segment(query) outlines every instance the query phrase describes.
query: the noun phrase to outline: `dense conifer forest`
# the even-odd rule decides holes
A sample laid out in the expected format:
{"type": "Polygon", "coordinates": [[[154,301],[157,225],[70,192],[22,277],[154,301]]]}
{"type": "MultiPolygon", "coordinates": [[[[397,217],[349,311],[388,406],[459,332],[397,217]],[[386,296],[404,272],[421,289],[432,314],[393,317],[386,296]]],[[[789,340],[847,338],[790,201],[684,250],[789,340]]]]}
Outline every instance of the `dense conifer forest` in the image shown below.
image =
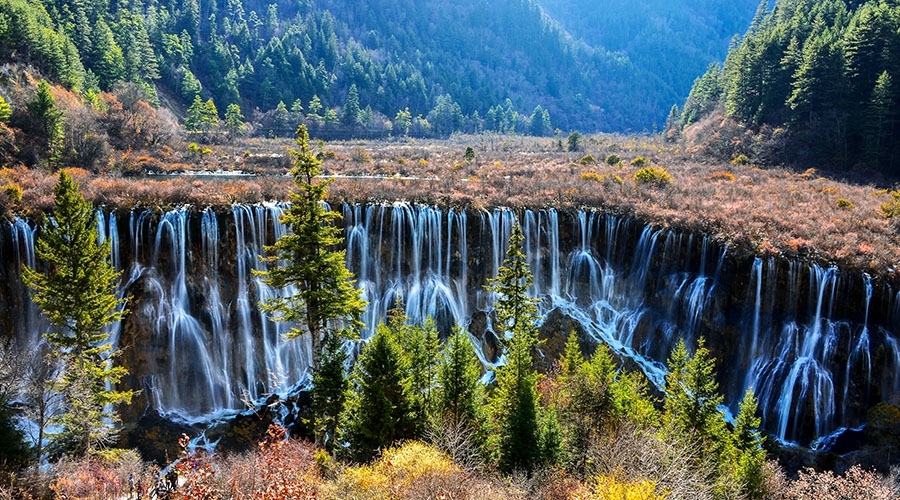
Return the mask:
{"type": "Polygon", "coordinates": [[[722,157],[735,157],[742,154],[762,163],[782,162],[806,167],[829,166],[845,176],[869,178],[896,178],[900,164],[897,119],[900,108],[900,87],[895,82],[900,66],[900,6],[890,1],[849,2],[841,0],[814,2],[784,0],[773,4],[761,3],[749,29],[729,53],[723,66],[712,65],[703,76],[697,79],[682,110],[674,109],[670,119],[679,129],[708,120],[689,134],[712,135],[716,129],[722,140],[708,146],[722,157]]]}
{"type": "MultiPolygon", "coordinates": [[[[661,123],[670,105],[683,99],[689,79],[685,74],[723,57],[727,42],[743,23],[723,25],[719,30],[735,31],[709,41],[704,32],[684,33],[673,54],[658,53],[658,59],[632,59],[649,46],[626,47],[622,39],[658,40],[666,32],[651,34],[629,29],[627,4],[609,6],[610,19],[597,27],[613,35],[597,41],[617,47],[612,53],[601,44],[574,39],[533,0],[417,2],[349,1],[260,2],[255,0],[201,1],[8,0],[0,8],[0,58],[35,64],[49,78],[79,92],[110,91],[127,81],[145,88],[153,102],[184,110],[198,95],[214,102],[222,113],[229,104],[238,104],[247,114],[258,113],[296,113],[308,117],[311,126],[329,127],[341,135],[386,134],[386,121],[410,121],[414,133],[439,135],[485,130],[529,132],[551,136],[554,127],[570,130],[648,130],[661,123]],[[673,69],[656,67],[661,60],[678,61],[684,56],[692,61],[675,75],[665,75],[673,69]]],[[[290,137],[292,128],[278,123],[267,131],[290,137]]],[[[573,5],[560,11],[570,14],[585,10],[587,6],[573,5]]],[[[735,12],[714,12],[724,18],[735,12]]]]}

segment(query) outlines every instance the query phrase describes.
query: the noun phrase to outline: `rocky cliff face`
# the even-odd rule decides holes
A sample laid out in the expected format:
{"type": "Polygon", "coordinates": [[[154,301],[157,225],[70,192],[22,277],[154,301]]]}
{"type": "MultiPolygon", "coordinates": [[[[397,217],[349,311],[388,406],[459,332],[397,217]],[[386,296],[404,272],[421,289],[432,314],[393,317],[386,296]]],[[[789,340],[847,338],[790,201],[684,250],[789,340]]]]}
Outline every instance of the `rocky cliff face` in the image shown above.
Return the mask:
{"type": "MultiPolygon", "coordinates": [[[[468,328],[487,367],[502,362],[491,313],[492,296],[482,287],[502,263],[508,236],[516,218],[524,228],[526,254],[535,276],[533,294],[541,300],[544,367],[557,355],[570,331],[576,331],[586,351],[605,341],[623,362],[641,367],[655,385],[663,384],[665,358],[679,337],[693,344],[702,335],[718,360],[720,383],[733,410],[745,390],[753,387],[760,399],[766,429],[783,439],[807,443],[842,426],[860,425],[869,406],[900,393],[900,349],[898,345],[898,298],[890,286],[874,284],[868,277],[785,259],[737,255],[708,236],[646,226],[641,221],[595,212],[522,211],[456,211],[399,204],[336,207],[343,212],[348,263],[368,303],[365,338],[400,294],[412,319],[435,318],[444,336],[456,325],[468,328]]],[[[125,411],[125,420],[134,422],[150,408],[172,419],[203,420],[275,393],[284,394],[307,383],[308,342],[283,338],[288,326],[271,323],[258,309],[259,301],[283,291],[271,290],[250,272],[264,269],[257,256],[286,229],[278,222],[279,206],[236,206],[224,211],[136,211],[99,216],[104,236],[112,241],[113,262],[123,271],[122,293],[130,296],[130,314],[113,332],[130,375],[124,384],[143,391],[140,400],[125,411]]],[[[45,327],[21,284],[18,268],[32,260],[33,226],[17,220],[0,228],[0,327],[24,342],[37,342],[45,327]]]]}

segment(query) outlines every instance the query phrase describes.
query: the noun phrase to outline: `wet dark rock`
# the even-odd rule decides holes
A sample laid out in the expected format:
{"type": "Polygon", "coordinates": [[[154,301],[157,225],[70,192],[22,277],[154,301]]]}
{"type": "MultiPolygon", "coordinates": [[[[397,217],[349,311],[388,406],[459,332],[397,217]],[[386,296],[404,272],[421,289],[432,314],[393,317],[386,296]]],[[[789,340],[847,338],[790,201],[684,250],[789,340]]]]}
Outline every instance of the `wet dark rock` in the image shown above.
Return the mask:
{"type": "Polygon", "coordinates": [[[577,340],[582,352],[586,357],[590,357],[596,349],[597,343],[579,322],[557,307],[547,314],[539,330],[539,339],[543,341],[540,349],[542,354],[537,361],[539,370],[545,372],[552,368],[552,363],[560,357],[564,351],[566,342],[573,331],[576,335],[577,340]]]}
{"type": "Polygon", "coordinates": [[[198,436],[202,431],[202,427],[179,423],[160,415],[155,411],[149,411],[135,421],[124,425],[119,435],[118,447],[138,450],[144,459],[160,465],[165,465],[178,458],[182,451],[179,446],[178,441],[184,434],[191,438],[198,436]]]}

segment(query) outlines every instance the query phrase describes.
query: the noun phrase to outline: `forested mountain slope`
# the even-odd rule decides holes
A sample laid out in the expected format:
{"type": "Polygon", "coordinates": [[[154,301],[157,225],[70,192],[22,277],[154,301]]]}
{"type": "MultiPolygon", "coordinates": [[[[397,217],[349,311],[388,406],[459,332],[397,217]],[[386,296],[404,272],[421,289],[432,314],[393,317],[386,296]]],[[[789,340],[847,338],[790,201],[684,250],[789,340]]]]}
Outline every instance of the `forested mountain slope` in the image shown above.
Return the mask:
{"type": "MultiPolygon", "coordinates": [[[[636,67],[631,49],[613,53],[572,38],[532,0],[471,1],[302,0],[1,0],[0,13],[0,59],[34,64],[47,76],[79,91],[111,90],[123,81],[141,84],[153,99],[163,89],[185,108],[197,95],[214,101],[220,112],[234,102],[247,112],[275,110],[280,104],[324,121],[339,119],[356,86],[350,108],[366,112],[360,125],[394,119],[399,111],[431,120],[434,134],[485,129],[551,133],[546,121],[534,128],[527,119],[538,106],[548,111],[554,129],[595,131],[649,130],[681,95],[662,79],[657,67],[636,67]]],[[[629,38],[661,40],[667,33],[628,32],[629,38]]],[[[593,7],[583,4],[567,11],[588,13],[593,7]]],[[[710,40],[694,40],[701,46],[710,40]]]]}
{"type": "MultiPolygon", "coordinates": [[[[873,172],[893,179],[900,175],[900,140],[897,119],[900,115],[900,86],[896,83],[900,70],[900,7],[894,1],[782,0],[770,7],[764,4],[739,44],[730,51],[723,68],[713,67],[695,84],[680,116],[680,126],[703,125],[703,117],[724,114],[736,125],[725,130],[719,118],[712,120],[718,130],[719,143],[706,145],[707,149],[733,155],[743,154],[758,162],[793,162],[804,167],[830,166],[842,173],[864,174],[869,181],[873,172]]],[[[694,127],[685,130],[686,135],[696,137],[710,135],[694,127]]]]}
{"type": "Polygon", "coordinates": [[[724,60],[731,38],[746,31],[759,0],[737,0],[724,2],[720,0],[673,1],[669,0],[607,0],[600,2],[593,0],[539,0],[545,10],[576,38],[582,39],[590,45],[625,54],[637,67],[655,74],[662,85],[657,91],[660,95],[673,96],[676,103],[686,95],[696,77],[704,72],[710,63],[724,60]]]}

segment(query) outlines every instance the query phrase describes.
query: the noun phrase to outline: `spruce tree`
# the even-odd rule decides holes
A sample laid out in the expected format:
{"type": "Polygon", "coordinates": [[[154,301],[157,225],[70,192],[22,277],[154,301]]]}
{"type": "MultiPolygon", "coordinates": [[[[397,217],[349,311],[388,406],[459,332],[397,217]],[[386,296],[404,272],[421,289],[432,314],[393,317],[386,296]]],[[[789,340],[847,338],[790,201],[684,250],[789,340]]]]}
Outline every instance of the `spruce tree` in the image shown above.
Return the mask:
{"type": "Polygon", "coordinates": [[[671,425],[674,431],[687,436],[694,436],[706,445],[717,447],[724,433],[724,421],[718,407],[723,403],[723,397],[718,392],[718,384],[715,378],[714,362],[705,346],[705,341],[701,338],[698,342],[698,346],[693,356],[689,354],[683,339],[678,342],[668,361],[669,372],[666,376],[665,399],[664,405],[665,409],[664,420],[671,425]]]}
{"type": "Polygon", "coordinates": [[[357,86],[353,83],[349,88],[347,100],[342,110],[341,121],[346,126],[353,128],[357,127],[360,123],[360,117],[361,111],[357,86]]]}
{"type": "Polygon", "coordinates": [[[421,325],[411,325],[398,298],[396,306],[389,314],[388,327],[400,351],[405,388],[412,406],[412,411],[417,437],[424,435],[435,403],[432,394],[436,381],[439,344],[437,328],[433,320],[429,318],[421,325]]]}
{"type": "Polygon", "coordinates": [[[91,204],[85,200],[72,178],[62,169],[55,190],[53,221],[45,217],[35,247],[36,258],[46,266],[42,272],[23,265],[22,280],[31,288],[33,299],[46,315],[53,330],[44,336],[53,349],[51,354],[64,361],[64,369],[58,383],[66,398],[66,411],[57,420],[64,430],[54,439],[62,448],[76,454],[85,454],[110,431],[109,422],[115,422],[115,415],[107,409],[109,405],[125,402],[130,403],[133,392],[107,389],[107,384],[116,384],[128,371],[113,365],[115,355],[109,342],[108,326],[124,317],[124,299],[116,297],[116,289],[119,275],[109,262],[109,243],[100,244],[91,204]]]}
{"type": "Polygon", "coordinates": [[[611,357],[605,345],[601,343],[589,362],[585,359],[578,344],[576,334],[572,332],[567,341],[560,362],[560,371],[556,381],[557,385],[554,395],[554,400],[559,411],[562,430],[563,452],[566,465],[569,469],[581,474],[586,474],[590,447],[595,435],[612,415],[613,403],[612,388],[615,372],[611,357]]]}
{"type": "Polygon", "coordinates": [[[885,71],[878,77],[866,110],[867,117],[865,121],[863,151],[868,160],[877,166],[886,156],[888,137],[892,128],[892,118],[891,113],[894,107],[892,96],[892,77],[885,71]]]}
{"type": "Polygon", "coordinates": [[[728,460],[721,460],[732,472],[748,498],[764,498],[766,492],[763,484],[765,475],[763,470],[766,458],[766,451],[762,447],[763,439],[758,430],[761,423],[760,419],[757,415],[758,408],[757,401],[752,390],[747,390],[739,406],[739,412],[735,418],[733,430],[731,434],[732,453],[728,460]]]}
{"type": "Polygon", "coordinates": [[[232,103],[226,108],[225,117],[225,125],[232,143],[235,136],[238,135],[244,125],[244,117],[238,104],[232,103]]]}
{"type": "Polygon", "coordinates": [[[530,337],[529,341],[533,346],[537,340],[537,300],[529,297],[528,290],[533,284],[533,276],[530,270],[523,252],[524,236],[517,222],[513,228],[509,239],[507,252],[503,264],[498,270],[498,277],[489,280],[486,290],[497,294],[497,298],[494,304],[498,327],[512,336],[519,334],[530,337]]]}
{"type": "Polygon", "coordinates": [[[353,370],[345,408],[341,416],[341,440],[350,444],[347,453],[355,460],[366,461],[372,458],[378,450],[382,450],[398,440],[415,438],[415,425],[412,402],[409,397],[404,380],[402,354],[389,327],[381,323],[372,338],[365,346],[353,370]]]}
{"type": "MultiPolygon", "coordinates": [[[[297,129],[296,145],[298,149],[289,151],[294,158],[292,172],[296,190],[290,195],[291,205],[281,216],[280,221],[291,229],[272,245],[265,248],[267,255],[261,259],[268,264],[268,271],[260,272],[266,284],[277,289],[295,288],[297,292],[292,295],[271,298],[261,306],[274,320],[299,323],[288,332],[290,339],[308,334],[312,349],[311,369],[314,375],[320,374],[321,354],[333,337],[355,338],[365,304],[345,264],[345,251],[334,250],[342,241],[340,228],[334,224],[341,218],[339,214],[326,208],[324,200],[329,182],[319,179],[321,162],[315,158],[309,146],[309,138],[305,124],[297,129]]],[[[324,444],[324,434],[316,435],[318,445],[324,444]]],[[[336,395],[321,395],[318,397],[335,399],[336,395]]],[[[325,414],[313,416],[317,420],[326,418],[325,414]]],[[[328,389],[314,387],[313,392],[328,389]]],[[[322,425],[317,424],[316,429],[323,429],[322,425]]]]}
{"type": "Polygon", "coordinates": [[[507,256],[499,270],[497,278],[492,279],[486,289],[499,295],[494,304],[497,316],[497,326],[510,334],[505,336],[505,352],[507,364],[496,370],[497,386],[491,398],[491,414],[497,442],[496,447],[500,469],[507,471],[518,470],[531,471],[543,460],[542,449],[547,447],[542,441],[540,431],[541,408],[537,387],[539,377],[533,368],[532,350],[537,343],[537,313],[536,300],[529,297],[527,293],[532,283],[532,276],[522,250],[524,238],[520,227],[516,223],[510,236],[507,256]]]}
{"type": "Polygon", "coordinates": [[[452,425],[463,424],[477,431],[481,418],[481,407],[484,396],[484,390],[480,380],[482,368],[476,354],[475,348],[466,332],[457,328],[448,339],[442,352],[437,371],[438,390],[436,406],[441,419],[447,421],[452,425]]]}
{"type": "Polygon", "coordinates": [[[34,99],[26,104],[26,108],[36,127],[38,136],[44,141],[48,163],[52,166],[57,162],[62,151],[64,135],[63,127],[64,119],[64,112],[58,108],[48,81],[42,80],[37,84],[37,91],[34,99]]]}
{"type": "Polygon", "coordinates": [[[342,338],[336,335],[327,337],[321,357],[319,368],[313,375],[312,410],[317,419],[313,422],[315,436],[321,436],[320,442],[330,451],[334,449],[338,426],[338,419],[346,401],[348,382],[345,365],[348,358],[342,338]]]}

